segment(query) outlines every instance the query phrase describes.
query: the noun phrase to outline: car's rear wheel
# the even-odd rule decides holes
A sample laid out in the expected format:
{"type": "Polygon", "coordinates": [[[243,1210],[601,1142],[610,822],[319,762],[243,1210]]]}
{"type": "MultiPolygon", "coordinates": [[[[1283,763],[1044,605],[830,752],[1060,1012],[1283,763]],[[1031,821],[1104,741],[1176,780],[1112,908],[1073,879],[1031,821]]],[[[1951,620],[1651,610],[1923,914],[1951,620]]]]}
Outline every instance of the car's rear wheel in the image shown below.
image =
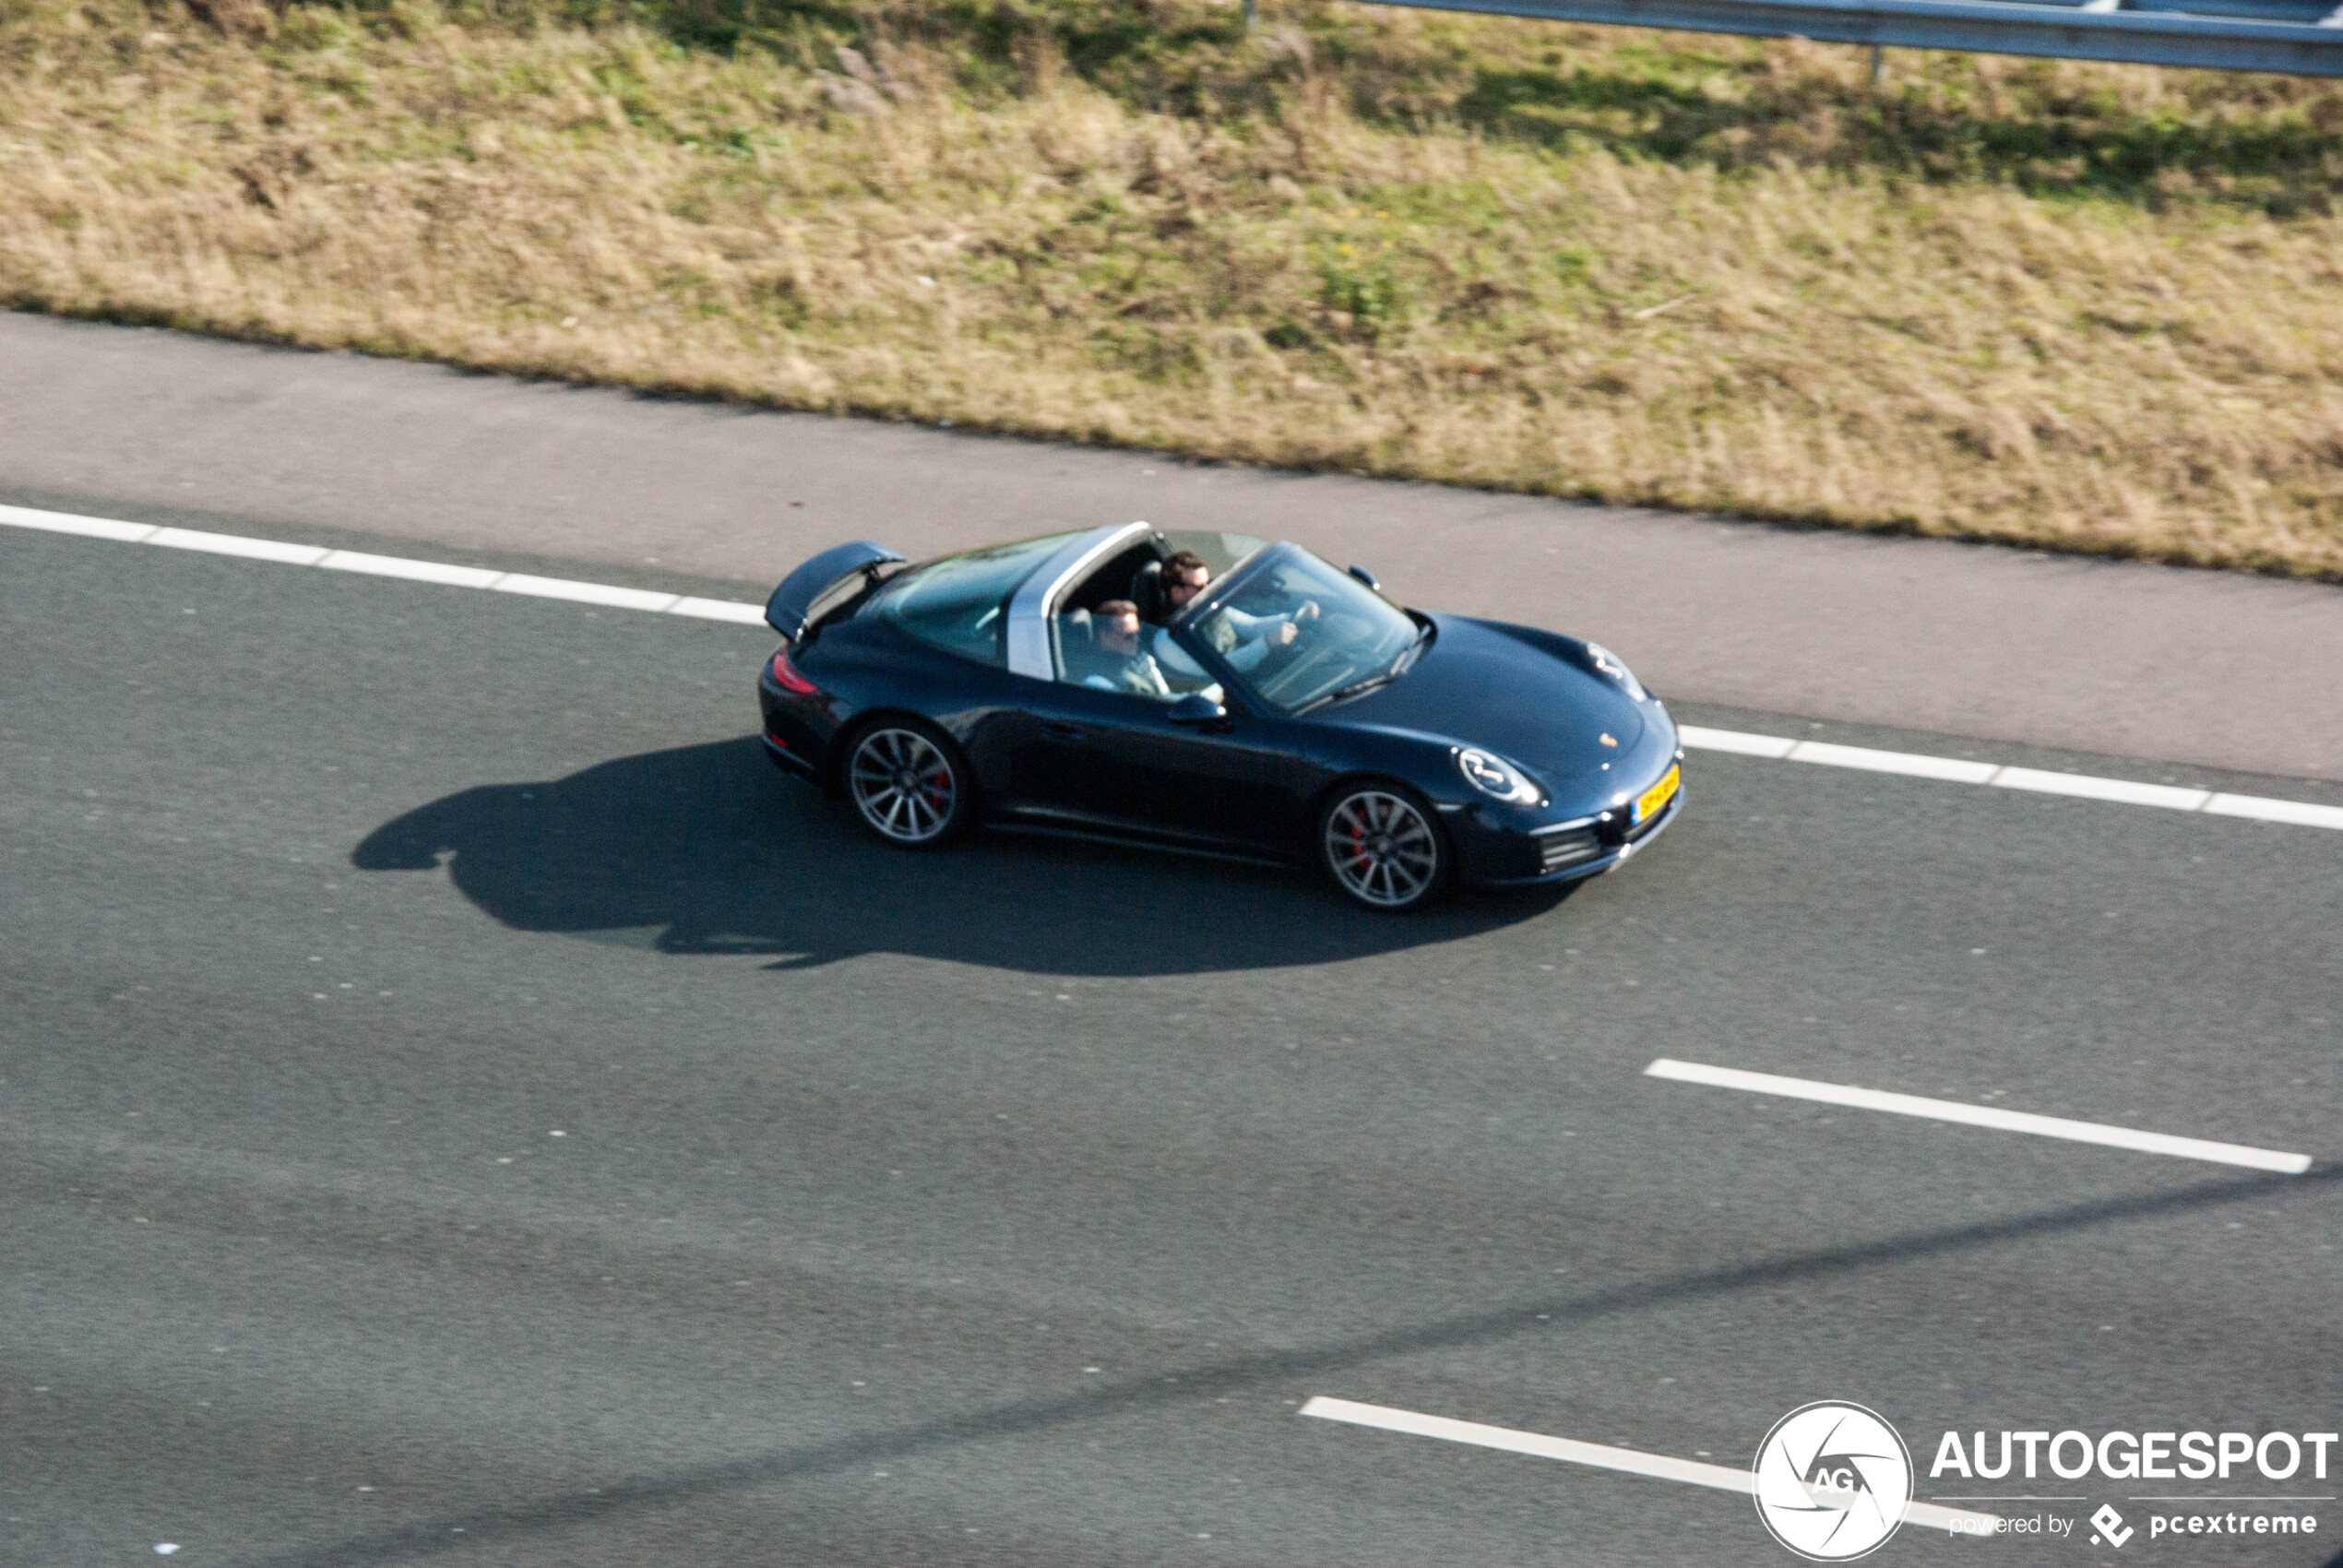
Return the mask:
{"type": "Polygon", "coordinates": [[[905,848],[928,849],[946,843],[964,828],[971,805],[969,771],[954,743],[940,731],[920,720],[905,719],[877,721],[856,737],[845,766],[846,791],[863,825],[885,841],[905,848]]]}
{"type": "Polygon", "coordinates": [[[1391,784],[1369,783],[1340,790],[1321,811],[1316,837],[1321,862],[1339,890],[1353,902],[1378,911],[1396,912],[1419,907],[1439,890],[1448,872],[1448,849],[1429,811],[1412,792],[1391,784]]]}

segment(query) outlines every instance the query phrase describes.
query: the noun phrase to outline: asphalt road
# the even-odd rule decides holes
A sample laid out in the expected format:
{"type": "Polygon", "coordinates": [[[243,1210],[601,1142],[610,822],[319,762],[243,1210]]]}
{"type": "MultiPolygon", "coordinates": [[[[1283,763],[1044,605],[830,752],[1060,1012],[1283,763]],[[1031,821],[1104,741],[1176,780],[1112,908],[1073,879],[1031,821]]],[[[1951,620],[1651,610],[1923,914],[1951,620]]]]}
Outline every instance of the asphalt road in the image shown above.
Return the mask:
{"type": "Polygon", "coordinates": [[[1361,561],[1426,605],[1576,630],[1615,647],[1661,690],[1753,709],[2343,782],[2343,588],[1834,531],[1803,531],[1426,486],[1183,463],[1153,454],[1057,447],[914,426],[764,412],[0,313],[0,502],[339,544],[383,535],[517,567],[550,558],[568,575],[770,583],[817,548],[874,533],[914,556],[1136,516],[1167,527],[1221,528],[1299,540],[1342,563],[1361,561]]]}
{"type": "MultiPolygon", "coordinates": [[[[0,1557],[32,1564],[1747,1564],[1783,1562],[1743,1497],[1301,1418],[1318,1394],[1736,1466],[1780,1415],[1815,1397],[1869,1404],[1926,1457],[1944,1429],[2335,1431],[2343,1409],[2335,1106],[2343,1085],[2343,835],[1699,753],[1684,818],[1647,854],[1571,898],[1463,898],[1413,921],[1355,914],[1297,876],[999,837],[934,858],[886,853],[752,751],[757,630],[0,529],[0,1557]],[[1659,1055],[2309,1153],[2297,1178],[1652,1080],[1659,1055]]],[[[2319,1564],[2335,1557],[2343,1510],[2324,1503],[2315,1541],[2133,1543],[2122,1561],[2319,1564]]],[[[1934,736],[1685,703],[1684,718],[1928,751],[1975,749],[1934,736]]],[[[1907,1528],[1873,1562],[2066,1561],[2086,1543],[1953,1542],[1907,1528]]],[[[2138,1488],[2093,1480],[2075,1513],[2138,1488]]]]}

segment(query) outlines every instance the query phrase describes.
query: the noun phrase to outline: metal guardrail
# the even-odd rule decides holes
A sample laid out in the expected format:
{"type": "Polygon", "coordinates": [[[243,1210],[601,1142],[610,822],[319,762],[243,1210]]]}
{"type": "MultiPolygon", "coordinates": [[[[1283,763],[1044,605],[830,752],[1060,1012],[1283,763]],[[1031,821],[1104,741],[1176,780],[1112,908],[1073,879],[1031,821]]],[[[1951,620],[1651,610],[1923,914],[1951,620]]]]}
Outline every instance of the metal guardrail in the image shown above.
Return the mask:
{"type": "Polygon", "coordinates": [[[1771,37],[1801,37],[1823,42],[2335,77],[2343,75],[2343,4],[2329,0],[2087,0],[2068,4],[2022,0],[1372,0],[1375,3],[1562,20],[1771,37]]]}

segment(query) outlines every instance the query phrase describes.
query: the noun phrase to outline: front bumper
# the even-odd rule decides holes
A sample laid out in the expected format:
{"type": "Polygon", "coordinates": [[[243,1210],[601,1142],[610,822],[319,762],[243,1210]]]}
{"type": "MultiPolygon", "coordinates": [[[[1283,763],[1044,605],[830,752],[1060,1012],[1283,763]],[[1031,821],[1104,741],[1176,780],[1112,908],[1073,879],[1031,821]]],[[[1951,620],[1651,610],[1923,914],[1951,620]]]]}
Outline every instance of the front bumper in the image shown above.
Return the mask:
{"type": "Polygon", "coordinates": [[[1682,784],[1658,815],[1633,826],[1596,820],[1581,829],[1533,828],[1494,820],[1494,814],[1470,808],[1440,814],[1457,854],[1458,881],[1471,886],[1515,887],[1551,885],[1581,880],[1617,869],[1665,831],[1683,808],[1687,791],[1682,784]],[[1565,839],[1584,841],[1592,852],[1569,855],[1565,839]]]}

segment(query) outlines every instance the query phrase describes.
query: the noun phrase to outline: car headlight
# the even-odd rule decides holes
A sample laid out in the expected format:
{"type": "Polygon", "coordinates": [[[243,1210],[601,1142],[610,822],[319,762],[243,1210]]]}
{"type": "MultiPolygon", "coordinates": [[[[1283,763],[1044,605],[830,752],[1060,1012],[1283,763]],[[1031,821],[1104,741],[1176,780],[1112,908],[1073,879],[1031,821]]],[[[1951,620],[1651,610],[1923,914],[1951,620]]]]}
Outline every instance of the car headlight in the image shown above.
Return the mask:
{"type": "Polygon", "coordinates": [[[1647,693],[1633,673],[1617,656],[1600,645],[1588,643],[1588,652],[1597,670],[1618,683],[1633,701],[1641,702],[1647,700],[1647,693]]]}
{"type": "Polygon", "coordinates": [[[1476,748],[1463,748],[1457,752],[1457,764],[1465,778],[1477,789],[1488,795],[1511,803],[1534,803],[1541,798],[1540,790],[1517,769],[1493,754],[1476,748]]]}

